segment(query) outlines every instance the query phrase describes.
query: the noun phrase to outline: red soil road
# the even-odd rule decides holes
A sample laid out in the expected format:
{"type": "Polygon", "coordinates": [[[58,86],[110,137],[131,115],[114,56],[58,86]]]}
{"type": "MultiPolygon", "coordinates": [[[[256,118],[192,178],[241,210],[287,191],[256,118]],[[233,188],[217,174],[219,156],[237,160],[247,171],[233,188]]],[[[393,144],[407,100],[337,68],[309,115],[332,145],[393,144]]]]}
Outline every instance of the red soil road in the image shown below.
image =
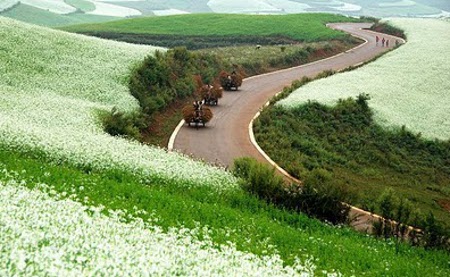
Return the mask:
{"type": "Polygon", "coordinates": [[[226,91],[219,101],[219,105],[211,108],[214,115],[213,119],[204,127],[198,129],[190,127],[185,124],[176,135],[173,148],[180,152],[187,154],[212,164],[227,167],[232,166],[234,159],[239,157],[250,156],[264,162],[268,162],[251,142],[248,127],[254,116],[269,99],[286,86],[290,86],[293,81],[300,79],[304,76],[313,77],[325,70],[340,70],[372,59],[389,48],[380,46],[382,37],[389,39],[389,47],[395,46],[396,37],[377,33],[361,29],[370,27],[372,24],[362,23],[341,23],[328,25],[332,28],[342,30],[367,41],[367,42],[357,47],[333,57],[296,67],[256,76],[245,79],[238,91],[226,91]],[[376,46],[375,38],[378,34],[380,41],[376,46]]]}

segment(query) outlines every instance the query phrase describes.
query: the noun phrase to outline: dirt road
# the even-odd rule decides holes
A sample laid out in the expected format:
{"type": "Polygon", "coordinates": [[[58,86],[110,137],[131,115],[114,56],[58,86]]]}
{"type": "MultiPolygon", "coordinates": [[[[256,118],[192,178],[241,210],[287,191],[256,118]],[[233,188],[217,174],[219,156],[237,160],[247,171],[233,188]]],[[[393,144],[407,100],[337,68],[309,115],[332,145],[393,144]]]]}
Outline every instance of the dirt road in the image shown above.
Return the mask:
{"type": "MultiPolygon", "coordinates": [[[[252,119],[262,106],[274,95],[286,86],[290,86],[292,81],[300,79],[304,76],[313,77],[322,71],[331,69],[339,70],[368,60],[389,49],[381,46],[381,42],[376,45],[375,39],[376,33],[361,29],[370,27],[370,24],[362,23],[342,23],[338,24],[329,24],[329,27],[344,31],[366,40],[364,44],[338,55],[322,60],[297,67],[256,76],[245,79],[239,91],[226,91],[219,101],[219,106],[211,108],[215,117],[203,128],[196,129],[187,127],[186,124],[174,133],[172,141],[173,145],[169,142],[169,147],[197,158],[202,159],[209,163],[226,167],[232,166],[234,158],[246,156],[254,157],[261,161],[266,162],[266,160],[251,142],[248,127],[252,119]]],[[[384,37],[390,40],[390,47],[394,46],[396,37],[378,34],[380,38],[384,37]]]]}

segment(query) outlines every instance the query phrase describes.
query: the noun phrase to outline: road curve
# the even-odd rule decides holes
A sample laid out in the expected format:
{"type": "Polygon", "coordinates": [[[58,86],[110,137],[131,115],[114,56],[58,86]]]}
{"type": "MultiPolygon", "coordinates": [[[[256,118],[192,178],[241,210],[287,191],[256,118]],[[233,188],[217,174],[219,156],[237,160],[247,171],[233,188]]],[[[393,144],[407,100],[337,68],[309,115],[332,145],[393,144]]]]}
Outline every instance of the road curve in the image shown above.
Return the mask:
{"type": "MultiPolygon", "coordinates": [[[[394,45],[397,37],[372,32],[362,29],[370,27],[371,23],[340,23],[328,25],[329,27],[347,32],[365,40],[365,43],[357,47],[332,57],[300,66],[256,76],[246,78],[238,91],[225,91],[223,96],[219,101],[219,105],[211,108],[214,115],[213,119],[204,127],[198,129],[184,125],[174,133],[172,141],[174,149],[178,151],[218,166],[228,167],[232,165],[235,158],[246,156],[251,156],[263,162],[268,162],[251,142],[248,127],[254,116],[269,99],[286,86],[290,86],[293,81],[300,79],[304,76],[313,77],[325,70],[340,70],[363,62],[371,59],[383,52],[387,51],[388,47],[382,47],[380,42],[377,46],[375,40],[376,35],[390,40],[390,48],[394,45]]],[[[168,149],[173,148],[170,144],[168,149]]]]}

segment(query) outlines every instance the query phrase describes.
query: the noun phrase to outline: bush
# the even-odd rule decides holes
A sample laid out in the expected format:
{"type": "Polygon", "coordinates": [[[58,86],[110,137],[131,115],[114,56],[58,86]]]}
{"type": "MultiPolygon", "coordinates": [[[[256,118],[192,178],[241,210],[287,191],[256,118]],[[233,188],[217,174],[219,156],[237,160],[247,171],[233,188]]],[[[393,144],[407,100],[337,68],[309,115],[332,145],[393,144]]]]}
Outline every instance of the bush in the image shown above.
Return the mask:
{"type": "Polygon", "coordinates": [[[376,22],[370,29],[375,31],[378,32],[387,34],[399,37],[405,39],[406,39],[406,36],[403,30],[400,29],[389,24],[382,22],[376,22]]]}
{"type": "Polygon", "coordinates": [[[334,177],[331,173],[324,169],[320,168],[315,168],[304,179],[304,184],[302,189],[302,193],[298,195],[299,200],[298,202],[301,206],[299,209],[320,219],[329,221],[335,224],[347,222],[350,209],[350,206],[344,203],[349,202],[350,195],[345,187],[334,185],[329,181],[334,177]]]}
{"type": "Polygon", "coordinates": [[[233,173],[237,176],[243,179],[241,185],[243,189],[257,196],[262,199],[275,204],[281,201],[284,193],[283,188],[283,179],[279,176],[275,174],[275,168],[271,168],[264,164],[257,162],[254,158],[245,157],[243,158],[239,158],[234,161],[233,173]]]}
{"type": "Polygon", "coordinates": [[[343,223],[347,222],[350,207],[342,202],[348,199],[346,191],[341,188],[329,186],[326,185],[326,180],[332,178],[331,174],[325,170],[321,169],[313,170],[311,174],[306,178],[303,186],[296,184],[285,185],[282,178],[274,174],[276,170],[258,162],[252,158],[245,157],[234,160],[233,173],[238,177],[242,178],[241,185],[243,189],[270,203],[272,203],[280,207],[299,212],[303,212],[310,216],[329,221],[334,224],[343,223]]]}
{"type": "Polygon", "coordinates": [[[114,106],[111,111],[101,114],[100,117],[102,121],[104,130],[108,133],[114,136],[122,136],[131,139],[141,140],[141,135],[140,130],[146,127],[146,119],[144,113],[137,112],[126,114],[117,110],[114,106]]]}

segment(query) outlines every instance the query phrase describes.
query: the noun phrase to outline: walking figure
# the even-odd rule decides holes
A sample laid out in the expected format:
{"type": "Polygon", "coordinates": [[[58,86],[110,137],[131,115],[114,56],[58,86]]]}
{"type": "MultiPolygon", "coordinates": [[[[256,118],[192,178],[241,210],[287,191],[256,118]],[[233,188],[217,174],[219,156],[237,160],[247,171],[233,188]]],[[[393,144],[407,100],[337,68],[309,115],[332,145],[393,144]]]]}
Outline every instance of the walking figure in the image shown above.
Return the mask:
{"type": "Polygon", "coordinates": [[[377,37],[376,35],[376,45],[378,45],[379,39],[378,35],[377,37]]]}
{"type": "Polygon", "coordinates": [[[386,42],[386,47],[389,47],[389,39],[387,39],[386,42]]]}
{"type": "Polygon", "coordinates": [[[385,38],[383,36],[382,41],[382,46],[384,47],[385,42],[385,38]]]}

